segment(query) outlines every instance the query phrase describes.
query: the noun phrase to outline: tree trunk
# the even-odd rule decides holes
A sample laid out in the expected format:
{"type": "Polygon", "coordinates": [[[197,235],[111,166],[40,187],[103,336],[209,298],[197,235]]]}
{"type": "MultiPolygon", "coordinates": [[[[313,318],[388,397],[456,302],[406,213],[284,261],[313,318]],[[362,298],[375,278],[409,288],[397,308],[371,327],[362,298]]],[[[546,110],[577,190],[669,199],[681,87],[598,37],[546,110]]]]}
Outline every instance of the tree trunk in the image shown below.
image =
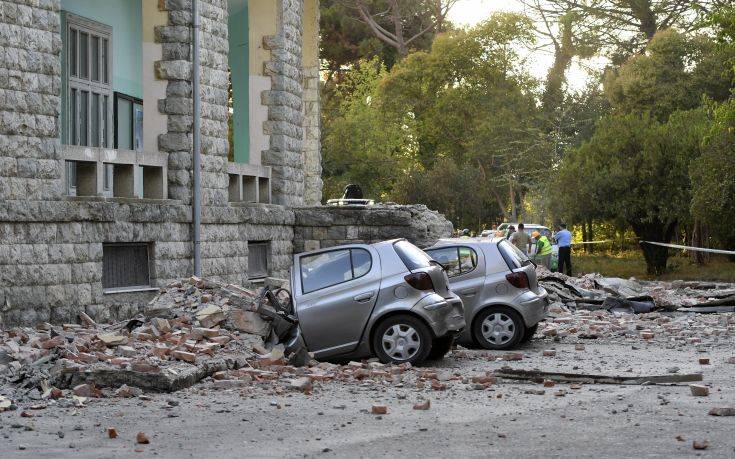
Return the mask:
{"type": "MultiPolygon", "coordinates": [[[[666,223],[657,220],[647,223],[629,222],[637,237],[642,241],[670,243],[674,235],[677,221],[666,223]]],[[[647,274],[657,276],[666,272],[667,262],[669,255],[668,248],[650,244],[642,243],[640,245],[647,267],[647,274]]]]}
{"type": "MultiPolygon", "coordinates": [[[[708,236],[706,227],[702,223],[700,219],[696,219],[692,228],[691,235],[691,239],[686,239],[692,247],[706,247],[708,236]]],[[[694,262],[701,265],[706,264],[710,259],[709,253],[696,251],[690,251],[690,259],[694,262]]]]}
{"type": "MultiPolygon", "coordinates": [[[[587,242],[588,240],[588,235],[586,226],[583,220],[581,227],[582,231],[582,236],[583,242],[587,242]]],[[[587,244],[583,244],[583,249],[585,253],[588,253],[588,249],[589,245],[587,244]]]]}
{"type": "Polygon", "coordinates": [[[509,181],[509,197],[511,205],[511,215],[513,223],[518,221],[518,209],[517,209],[515,193],[513,185],[513,181],[511,178],[509,181]]]}

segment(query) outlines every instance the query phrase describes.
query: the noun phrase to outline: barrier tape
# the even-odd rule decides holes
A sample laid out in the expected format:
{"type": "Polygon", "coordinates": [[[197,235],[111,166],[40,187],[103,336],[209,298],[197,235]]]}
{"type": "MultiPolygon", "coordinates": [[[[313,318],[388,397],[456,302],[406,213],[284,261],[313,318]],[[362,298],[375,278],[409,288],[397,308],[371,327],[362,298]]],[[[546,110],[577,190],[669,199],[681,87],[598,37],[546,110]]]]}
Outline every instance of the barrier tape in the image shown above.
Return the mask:
{"type": "Polygon", "coordinates": [[[640,241],[641,244],[645,243],[647,244],[660,246],[669,248],[702,252],[706,252],[711,253],[729,255],[735,255],[735,251],[722,250],[718,249],[711,249],[699,247],[688,246],[656,242],[646,241],[640,241]]]}
{"type": "Polygon", "coordinates": [[[602,240],[598,241],[594,241],[580,242],[575,242],[570,245],[577,245],[596,244],[600,244],[605,243],[616,242],[618,241],[608,240],[602,240]]]}

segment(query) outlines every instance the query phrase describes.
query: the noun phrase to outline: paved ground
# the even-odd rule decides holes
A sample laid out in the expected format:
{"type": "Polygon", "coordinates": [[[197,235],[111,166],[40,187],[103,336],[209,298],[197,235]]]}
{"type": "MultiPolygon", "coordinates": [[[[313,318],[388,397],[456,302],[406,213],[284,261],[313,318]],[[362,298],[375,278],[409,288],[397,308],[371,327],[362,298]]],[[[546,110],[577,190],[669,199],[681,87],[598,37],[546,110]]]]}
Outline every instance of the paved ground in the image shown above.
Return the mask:
{"type": "Polygon", "coordinates": [[[485,390],[473,390],[459,378],[445,382],[448,390],[417,389],[413,380],[402,385],[379,380],[316,383],[312,396],[296,392],[273,394],[261,389],[216,390],[207,382],[176,394],[152,395],[149,399],[91,399],[84,408],[49,407],[26,419],[20,416],[21,410],[0,414],[1,457],[125,457],[136,456],[180,457],[379,457],[518,456],[543,457],[693,457],[735,457],[735,417],[716,417],[706,414],[713,406],[735,406],[735,365],[724,362],[735,353],[731,337],[705,347],[636,342],[536,339],[522,348],[523,361],[499,362],[488,358],[486,351],[459,351],[447,357],[436,370],[444,379],[497,369],[502,366],[558,371],[634,375],[666,374],[675,365],[681,373],[702,371],[712,393],[707,397],[693,397],[688,386],[636,386],[586,385],[574,390],[567,383],[545,388],[538,384],[500,382],[485,390]],[[387,404],[389,413],[380,417],[369,413],[372,403],[387,404]],[[430,411],[412,410],[413,403],[422,398],[431,398],[430,411]],[[136,445],[134,436],[143,430],[151,439],[150,445],[136,445]],[[708,440],[710,447],[703,451],[693,450],[692,440],[708,440]],[[106,427],[115,426],[120,437],[108,440],[106,427]],[[557,357],[542,357],[542,350],[556,348],[557,357]],[[710,357],[711,365],[699,365],[698,357],[710,357]],[[528,390],[546,390],[543,395],[528,394],[528,390]],[[575,350],[575,343],[585,343],[585,350],[575,350]],[[554,395],[562,388],[564,396],[554,395]]]}

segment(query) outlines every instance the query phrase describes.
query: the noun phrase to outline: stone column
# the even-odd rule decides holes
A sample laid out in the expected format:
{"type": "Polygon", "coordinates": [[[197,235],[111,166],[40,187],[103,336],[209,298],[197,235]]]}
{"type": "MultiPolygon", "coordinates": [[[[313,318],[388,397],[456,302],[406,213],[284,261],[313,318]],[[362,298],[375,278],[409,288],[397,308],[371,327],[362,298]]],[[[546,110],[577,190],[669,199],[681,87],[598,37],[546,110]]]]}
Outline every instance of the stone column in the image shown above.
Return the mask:
{"type": "Polygon", "coordinates": [[[304,132],[303,155],[305,184],[304,198],[306,205],[317,205],[321,204],[323,183],[321,177],[320,118],[319,72],[320,68],[319,57],[319,0],[304,0],[302,50],[303,80],[302,78],[303,94],[304,132]]]}
{"type": "Polygon", "coordinates": [[[270,148],[263,152],[262,164],[272,167],[272,199],[275,204],[298,206],[304,204],[304,174],[302,150],[303,146],[302,80],[301,61],[302,48],[301,44],[302,26],[303,0],[273,0],[277,2],[279,22],[277,35],[264,38],[264,47],[271,51],[271,59],[266,65],[265,73],[272,79],[271,90],[263,92],[263,103],[269,106],[268,121],[264,123],[264,132],[270,136],[270,148]]]}
{"type": "Polygon", "coordinates": [[[59,117],[61,85],[61,55],[62,45],[60,31],[59,0],[15,0],[0,2],[0,202],[14,200],[59,200],[63,191],[63,162],[61,158],[59,117]]]}
{"type": "MultiPolygon", "coordinates": [[[[168,25],[156,27],[156,40],[163,45],[163,59],[156,63],[157,78],[168,80],[165,99],[159,101],[159,110],[167,116],[167,133],[159,136],[159,150],[169,152],[169,198],[182,200],[187,203],[191,202],[192,186],[192,105],[191,64],[191,1],[163,0],[158,4],[168,12],[168,25]]],[[[202,108],[201,119],[202,145],[202,206],[226,206],[228,201],[228,183],[227,166],[228,140],[227,113],[228,83],[227,58],[228,49],[227,10],[226,0],[200,0],[200,43],[202,108]]]]}

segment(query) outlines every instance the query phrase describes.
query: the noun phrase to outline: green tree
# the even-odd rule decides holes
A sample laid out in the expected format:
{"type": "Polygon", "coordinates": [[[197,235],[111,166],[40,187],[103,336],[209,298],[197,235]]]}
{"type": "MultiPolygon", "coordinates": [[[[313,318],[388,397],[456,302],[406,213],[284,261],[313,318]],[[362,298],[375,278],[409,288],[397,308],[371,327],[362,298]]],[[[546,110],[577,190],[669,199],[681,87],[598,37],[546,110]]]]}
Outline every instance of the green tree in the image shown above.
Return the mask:
{"type": "MultiPolygon", "coordinates": [[[[437,37],[430,52],[416,52],[394,67],[380,86],[384,110],[413,120],[419,165],[415,173],[431,175],[431,171],[448,160],[454,161],[457,171],[465,171],[467,167],[479,170],[472,182],[465,182],[483,203],[494,202],[506,218],[518,218],[525,191],[536,182],[548,167],[548,145],[539,121],[539,108],[535,94],[536,84],[521,65],[517,51],[520,46],[529,44],[534,40],[530,23],[525,17],[509,14],[498,14],[479,26],[467,31],[456,31],[437,37]]],[[[446,204],[438,209],[455,218],[446,204]]],[[[412,187],[416,188],[421,181],[417,178],[412,187]]]]}
{"type": "Polygon", "coordinates": [[[339,197],[347,183],[358,183],[368,197],[384,200],[389,199],[398,178],[414,165],[415,149],[412,142],[410,121],[382,111],[379,106],[378,95],[378,83],[388,74],[386,69],[377,58],[370,61],[361,61],[347,74],[343,83],[336,89],[338,93],[324,109],[321,114],[330,120],[323,122],[322,148],[324,153],[322,165],[324,172],[324,196],[330,198],[339,197]]]}

